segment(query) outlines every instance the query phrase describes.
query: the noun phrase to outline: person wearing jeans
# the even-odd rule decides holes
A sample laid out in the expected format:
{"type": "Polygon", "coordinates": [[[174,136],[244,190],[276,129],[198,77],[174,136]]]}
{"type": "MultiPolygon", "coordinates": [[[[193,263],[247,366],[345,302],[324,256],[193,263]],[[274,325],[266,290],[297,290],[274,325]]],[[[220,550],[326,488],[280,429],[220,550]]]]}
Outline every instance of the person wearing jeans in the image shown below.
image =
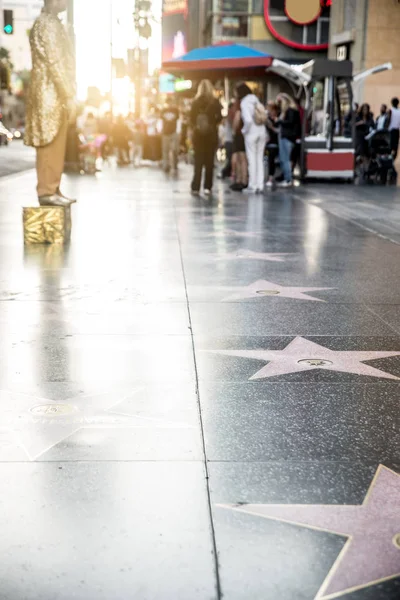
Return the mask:
{"type": "Polygon", "coordinates": [[[297,138],[301,136],[301,123],[300,114],[295,102],[288,94],[283,93],[277,96],[277,101],[280,111],[280,115],[277,123],[279,130],[278,138],[279,142],[279,154],[281,169],[283,173],[284,179],[279,185],[282,187],[290,187],[292,184],[292,167],[291,158],[293,149],[296,142],[297,138]]]}
{"type": "Polygon", "coordinates": [[[246,84],[240,84],[237,88],[237,94],[240,101],[242,119],[244,125],[242,131],[244,136],[249,174],[249,184],[247,189],[242,191],[249,193],[261,193],[264,189],[264,156],[267,139],[267,133],[265,125],[257,124],[255,120],[255,115],[256,107],[259,102],[258,98],[254,95],[246,84]]]}
{"type": "Polygon", "coordinates": [[[279,158],[284,179],[282,183],[291,185],[292,181],[292,172],[291,157],[294,146],[294,142],[287,138],[282,137],[282,133],[279,133],[279,158]]]}

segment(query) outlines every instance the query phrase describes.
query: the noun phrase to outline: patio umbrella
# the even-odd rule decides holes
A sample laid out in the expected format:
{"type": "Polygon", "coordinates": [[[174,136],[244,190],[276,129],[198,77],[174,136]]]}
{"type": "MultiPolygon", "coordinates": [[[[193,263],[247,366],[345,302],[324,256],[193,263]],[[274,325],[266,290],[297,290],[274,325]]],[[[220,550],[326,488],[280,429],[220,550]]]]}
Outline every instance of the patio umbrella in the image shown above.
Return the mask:
{"type": "Polygon", "coordinates": [[[170,61],[164,62],[162,66],[163,71],[170,73],[176,76],[183,77],[194,80],[206,77],[213,80],[222,79],[228,76],[230,79],[245,78],[255,78],[262,77],[265,73],[266,69],[271,66],[273,59],[271,55],[262,52],[239,44],[229,43],[224,43],[193,50],[181,57],[170,61]]]}

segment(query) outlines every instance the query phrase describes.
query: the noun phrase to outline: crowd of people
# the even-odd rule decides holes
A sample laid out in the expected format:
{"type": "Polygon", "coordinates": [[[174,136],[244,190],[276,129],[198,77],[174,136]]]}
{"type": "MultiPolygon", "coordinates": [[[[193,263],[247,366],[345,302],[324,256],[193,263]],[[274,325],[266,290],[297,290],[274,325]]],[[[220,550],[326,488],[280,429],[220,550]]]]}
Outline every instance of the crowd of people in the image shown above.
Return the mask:
{"type": "Polygon", "coordinates": [[[251,193],[263,193],[265,186],[272,187],[276,184],[283,187],[292,186],[294,168],[297,161],[296,153],[297,143],[301,136],[301,118],[300,109],[293,98],[284,93],[279,94],[275,102],[269,102],[265,107],[247,84],[242,83],[237,86],[234,99],[230,102],[227,116],[222,119],[222,107],[215,96],[213,86],[207,79],[200,83],[197,94],[191,109],[190,122],[193,133],[193,145],[195,166],[191,192],[196,195],[200,193],[201,175],[203,167],[205,171],[204,191],[207,196],[211,193],[213,180],[214,158],[219,139],[218,134],[219,126],[223,121],[223,141],[227,156],[226,163],[220,174],[221,179],[232,177],[231,189],[238,192],[251,193]],[[280,178],[275,179],[277,157],[281,171],[280,178]],[[268,157],[268,175],[266,183],[265,158],[268,157]]]}
{"type": "Polygon", "coordinates": [[[225,148],[226,162],[219,175],[221,179],[230,178],[232,191],[248,193],[261,193],[265,188],[277,185],[285,187],[292,185],[293,173],[297,160],[296,154],[297,143],[301,137],[301,121],[300,108],[288,94],[282,93],[265,107],[246,83],[239,84],[225,116],[222,106],[210,81],[204,80],[199,83],[197,94],[188,107],[178,104],[173,96],[168,96],[164,105],[151,107],[147,119],[137,118],[131,113],[124,117],[120,115],[114,118],[110,112],[97,119],[91,111],[78,118],[79,144],[83,171],[91,173],[97,170],[98,158],[105,160],[112,155],[116,155],[120,167],[131,164],[138,166],[145,160],[158,162],[166,173],[177,173],[179,157],[182,153],[189,162],[189,155],[194,165],[194,171],[191,189],[194,195],[200,193],[204,169],[204,193],[208,196],[212,192],[217,149],[225,148]],[[275,180],[277,162],[280,166],[281,175],[275,180]],[[268,176],[266,176],[266,163],[268,167],[268,176]]]}
{"type": "MultiPolygon", "coordinates": [[[[368,142],[368,138],[370,134],[376,131],[383,131],[388,133],[390,149],[395,160],[398,154],[400,125],[400,118],[399,99],[396,97],[391,100],[391,105],[390,109],[386,104],[382,104],[379,115],[375,118],[370,108],[369,104],[365,103],[360,106],[356,104],[354,109],[355,115],[356,143],[356,154],[363,158],[368,158],[370,154],[370,150],[368,142]]],[[[353,116],[351,112],[346,119],[350,122],[353,116]]]]}
{"type": "MultiPolygon", "coordinates": [[[[246,83],[239,84],[225,114],[211,82],[207,80],[200,82],[196,96],[187,110],[177,106],[173,97],[168,97],[163,107],[152,106],[145,120],[132,114],[115,116],[110,112],[99,118],[90,112],[76,119],[76,95],[74,53],[70,38],[57,15],[66,8],[67,0],[45,0],[42,12],[33,25],[30,34],[33,67],[26,115],[25,144],[35,147],[37,158],[37,193],[40,206],[68,206],[76,200],[67,198],[60,190],[67,139],[77,123],[77,133],[82,169],[86,172],[96,172],[100,158],[105,159],[116,153],[119,165],[140,165],[142,160],[159,161],[166,173],[177,171],[180,151],[193,160],[194,168],[191,191],[198,196],[203,184],[204,194],[211,195],[218,149],[223,145],[228,159],[219,176],[223,178],[231,177],[231,190],[247,193],[263,193],[265,188],[277,185],[289,188],[292,184],[295,167],[298,162],[304,118],[302,106],[288,94],[282,92],[265,106],[246,83]],[[275,173],[279,164],[280,174],[275,173]]],[[[345,123],[340,122],[337,135],[342,135],[343,125],[350,137],[356,131],[357,154],[368,159],[370,145],[367,138],[376,130],[387,131],[390,138],[391,160],[395,160],[399,143],[400,121],[399,99],[394,98],[389,111],[384,105],[375,121],[367,103],[357,109],[357,114],[351,111],[345,123]]],[[[330,122],[321,108],[323,126],[330,122]]],[[[306,132],[315,135],[320,133],[308,128],[306,123],[306,132]]]]}
{"type": "Polygon", "coordinates": [[[97,118],[92,111],[77,118],[77,131],[79,139],[80,156],[82,169],[86,172],[91,173],[97,170],[99,157],[106,161],[110,156],[116,156],[119,166],[133,165],[140,166],[143,160],[147,160],[160,163],[166,172],[172,171],[177,172],[179,153],[187,151],[187,117],[184,110],[179,109],[173,98],[168,97],[163,107],[151,107],[149,113],[146,118],[137,118],[132,112],[125,116],[121,115],[113,116],[111,112],[107,112],[104,116],[97,118]]]}

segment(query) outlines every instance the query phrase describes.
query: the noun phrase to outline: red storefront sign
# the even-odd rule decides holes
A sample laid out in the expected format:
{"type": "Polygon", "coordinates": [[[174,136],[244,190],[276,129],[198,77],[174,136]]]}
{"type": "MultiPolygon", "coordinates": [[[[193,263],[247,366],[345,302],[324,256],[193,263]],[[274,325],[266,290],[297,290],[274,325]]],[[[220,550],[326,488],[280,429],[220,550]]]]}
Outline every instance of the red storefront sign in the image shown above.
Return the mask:
{"type": "Polygon", "coordinates": [[[328,47],[328,39],[317,39],[310,43],[307,39],[308,32],[305,28],[317,26],[318,20],[322,18],[326,22],[329,15],[332,0],[282,0],[280,1],[264,0],[264,10],[266,25],[277,40],[288,46],[299,50],[312,51],[326,50],[328,47]],[[291,24],[292,35],[288,35],[288,23],[291,24]],[[287,21],[281,18],[286,17],[287,21]]]}

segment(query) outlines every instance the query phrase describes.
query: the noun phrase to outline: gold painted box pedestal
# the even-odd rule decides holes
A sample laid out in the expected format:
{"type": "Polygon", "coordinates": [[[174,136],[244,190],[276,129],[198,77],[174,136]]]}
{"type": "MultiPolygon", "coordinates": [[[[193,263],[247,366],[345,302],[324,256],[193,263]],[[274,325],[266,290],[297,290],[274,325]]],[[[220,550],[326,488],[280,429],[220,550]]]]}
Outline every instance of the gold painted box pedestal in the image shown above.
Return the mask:
{"type": "Polygon", "coordinates": [[[57,207],[50,206],[48,207],[23,207],[23,214],[24,240],[25,245],[36,244],[63,244],[69,241],[71,232],[71,208],[57,207]]]}

